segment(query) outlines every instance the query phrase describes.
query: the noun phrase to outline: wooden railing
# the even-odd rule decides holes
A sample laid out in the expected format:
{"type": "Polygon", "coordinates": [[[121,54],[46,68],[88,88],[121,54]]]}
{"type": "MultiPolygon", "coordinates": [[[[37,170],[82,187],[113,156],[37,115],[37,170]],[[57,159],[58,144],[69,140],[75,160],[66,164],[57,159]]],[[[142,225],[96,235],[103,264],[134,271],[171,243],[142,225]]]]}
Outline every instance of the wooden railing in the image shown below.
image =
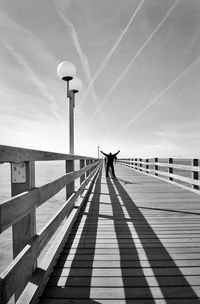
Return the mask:
{"type": "Polygon", "coordinates": [[[12,225],[13,237],[13,262],[0,274],[0,304],[7,303],[14,296],[16,303],[34,303],[43,288],[45,283],[66,240],[74,223],[82,205],[86,200],[88,196],[95,178],[99,170],[102,165],[102,161],[94,158],[74,155],[70,155],[40,151],[4,146],[0,146],[0,163],[11,162],[11,190],[12,198],[0,204],[0,234],[12,225]],[[55,180],[38,188],[35,187],[35,161],[50,161],[52,160],[66,160],[66,174],[55,180]],[[36,209],[57,193],[66,186],[66,202],[48,223],[42,229],[39,233],[36,233],[36,209]],[[59,227],[61,227],[52,245],[42,261],[38,264],[38,257],[59,227]],[[80,186],[75,192],[74,181],[80,177],[80,186]],[[74,160],[80,160],[80,169],[74,170],[74,160]]]}
{"type": "Polygon", "coordinates": [[[199,176],[200,168],[200,164],[199,159],[182,159],[170,158],[166,159],[162,158],[145,159],[139,158],[127,158],[123,159],[118,159],[118,163],[125,166],[141,171],[141,172],[157,176],[157,177],[166,179],[172,182],[183,185],[189,189],[193,188],[194,189],[199,190],[200,184],[199,176]]]}

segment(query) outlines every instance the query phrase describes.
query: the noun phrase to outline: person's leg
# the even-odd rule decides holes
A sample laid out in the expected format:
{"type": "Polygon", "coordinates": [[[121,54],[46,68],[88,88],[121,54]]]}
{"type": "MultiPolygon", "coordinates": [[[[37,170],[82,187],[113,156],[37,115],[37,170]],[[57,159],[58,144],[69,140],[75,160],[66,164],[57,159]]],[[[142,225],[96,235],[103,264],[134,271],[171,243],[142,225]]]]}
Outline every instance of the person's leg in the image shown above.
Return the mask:
{"type": "Polygon", "coordinates": [[[115,174],[114,168],[114,164],[111,164],[112,176],[115,177],[116,177],[115,174]]]}

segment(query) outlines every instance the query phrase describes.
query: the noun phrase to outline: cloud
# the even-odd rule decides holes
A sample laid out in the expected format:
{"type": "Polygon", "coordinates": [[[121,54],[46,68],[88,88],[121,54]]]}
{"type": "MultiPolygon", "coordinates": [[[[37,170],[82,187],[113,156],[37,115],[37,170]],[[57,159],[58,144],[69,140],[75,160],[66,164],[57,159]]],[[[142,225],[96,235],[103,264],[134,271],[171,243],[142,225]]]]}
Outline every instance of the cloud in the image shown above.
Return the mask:
{"type": "MultiPolygon", "coordinates": [[[[85,73],[86,78],[88,85],[92,82],[92,78],[89,65],[88,59],[86,55],[83,51],[80,42],[75,26],[73,24],[68,18],[64,12],[64,7],[58,6],[58,2],[56,1],[55,0],[55,5],[58,13],[60,17],[66,26],[72,38],[73,43],[78,54],[80,58],[84,73],[85,73]]],[[[98,113],[100,116],[103,125],[107,130],[107,128],[103,114],[101,110],[98,106],[99,104],[97,95],[95,90],[93,86],[91,88],[92,96],[96,106],[98,109],[98,113]]],[[[66,3],[69,4],[71,0],[67,0],[66,3]]]]}
{"type": "Polygon", "coordinates": [[[181,0],[176,0],[167,12],[164,17],[161,21],[156,27],[149,37],[148,37],[140,48],[131,60],[128,65],[114,84],[106,95],[101,102],[99,106],[90,118],[86,124],[87,126],[93,120],[96,114],[99,110],[107,101],[109,97],[120,82],[124,77],[129,70],[135,62],[136,60],[142,52],[143,50],[156,34],[161,27],[170,15],[174,9],[178,4],[180,1],[181,0]]]}
{"type": "Polygon", "coordinates": [[[92,86],[95,81],[102,71],[110,59],[111,57],[118,47],[121,41],[125,35],[133,21],[136,15],[142,6],[145,1],[146,0],[142,0],[132,15],[129,21],[118,38],[109,52],[99,67],[91,81],[88,86],[81,100],[80,99],[79,107],[83,103],[89,90],[92,86]]]}
{"type": "Polygon", "coordinates": [[[26,75],[27,76],[28,76],[32,83],[35,84],[35,85],[40,92],[46,99],[50,101],[51,112],[53,115],[54,116],[56,104],[55,99],[51,97],[53,96],[48,92],[44,83],[45,82],[42,82],[34,71],[31,67],[26,61],[21,54],[20,54],[7,42],[3,40],[2,39],[2,43],[6,49],[18,62],[24,68],[26,75]]]}
{"type": "MultiPolygon", "coordinates": [[[[31,84],[36,86],[41,96],[38,98],[43,97],[47,100],[49,105],[47,110],[52,116],[56,118],[60,118],[59,111],[57,107],[57,103],[54,97],[49,92],[42,78],[40,70],[40,77],[33,67],[30,66],[35,64],[37,66],[43,67],[47,69],[54,64],[56,65],[58,60],[49,52],[44,42],[37,36],[30,31],[20,25],[8,16],[5,12],[1,11],[0,13],[1,29],[1,41],[3,45],[6,49],[16,61],[16,62],[22,66],[25,72],[25,77],[30,78],[31,84]]],[[[44,76],[46,77],[47,72],[44,76]]],[[[48,78],[45,80],[48,81],[48,78]]]]}
{"type": "Polygon", "coordinates": [[[30,54],[32,58],[36,58],[38,62],[47,67],[51,64],[55,64],[56,65],[58,61],[49,51],[43,40],[42,40],[36,35],[32,32],[26,28],[25,28],[19,24],[10,17],[4,12],[1,9],[0,13],[1,31],[1,38],[8,42],[8,41],[12,41],[12,44],[22,48],[29,54],[30,54]]]}
{"type": "Polygon", "coordinates": [[[151,101],[140,111],[130,120],[114,135],[116,136],[122,133],[131,125],[145,112],[155,104],[165,93],[169,90],[189,71],[197,66],[200,62],[200,56],[196,59],[180,73],[177,77],[164,88],[155,98],[151,101]]]}

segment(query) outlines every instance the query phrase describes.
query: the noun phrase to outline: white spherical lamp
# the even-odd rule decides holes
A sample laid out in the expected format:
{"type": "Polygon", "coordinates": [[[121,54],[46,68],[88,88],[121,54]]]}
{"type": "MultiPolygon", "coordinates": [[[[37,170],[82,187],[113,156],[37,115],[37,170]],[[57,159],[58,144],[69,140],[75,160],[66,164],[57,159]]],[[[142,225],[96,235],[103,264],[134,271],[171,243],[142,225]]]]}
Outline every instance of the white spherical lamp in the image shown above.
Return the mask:
{"type": "Polygon", "coordinates": [[[80,91],[82,87],[82,83],[80,79],[77,77],[75,77],[70,81],[69,86],[69,91],[74,91],[72,92],[76,93],[80,91]]]}
{"type": "Polygon", "coordinates": [[[71,63],[67,61],[64,61],[60,63],[57,68],[57,73],[59,78],[65,81],[69,81],[73,79],[74,78],[76,74],[76,70],[75,66],[71,63]]]}

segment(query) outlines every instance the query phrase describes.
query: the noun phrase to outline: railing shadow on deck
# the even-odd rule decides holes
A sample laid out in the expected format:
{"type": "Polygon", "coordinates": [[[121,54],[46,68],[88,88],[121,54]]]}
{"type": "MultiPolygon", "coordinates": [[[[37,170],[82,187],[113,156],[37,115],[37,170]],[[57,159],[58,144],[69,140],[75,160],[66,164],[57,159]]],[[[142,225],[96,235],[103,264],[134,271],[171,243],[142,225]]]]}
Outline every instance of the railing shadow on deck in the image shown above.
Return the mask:
{"type": "MultiPolygon", "coordinates": [[[[106,179],[106,183],[108,187],[108,194],[110,198],[113,211],[113,216],[100,214],[101,173],[96,181],[93,191],[93,196],[91,200],[89,209],[87,212],[83,209],[79,219],[79,223],[76,223],[76,228],[69,239],[59,260],[56,268],[52,274],[39,304],[47,304],[49,298],[65,299],[66,303],[101,303],[90,298],[92,286],[92,276],[93,264],[95,257],[95,248],[98,225],[98,218],[104,218],[111,219],[114,223],[115,232],[119,250],[121,273],[123,285],[118,287],[124,288],[125,299],[115,299],[117,304],[117,300],[121,300],[125,303],[131,303],[140,299],[145,304],[154,304],[156,296],[160,300],[165,299],[165,303],[170,304],[174,303],[178,304],[182,301],[193,300],[189,302],[195,304],[199,303],[199,299],[151,227],[145,218],[121,184],[117,179],[106,179]],[[69,263],[68,257],[77,232],[83,215],[87,216],[82,229],[74,255],[71,265],[69,263]],[[135,230],[143,249],[137,249],[130,229],[131,225],[135,230]],[[142,268],[141,259],[150,265],[142,268]],[[126,217],[123,211],[122,204],[126,209],[128,213],[126,217]],[[87,252],[86,258],[79,259],[87,252]],[[145,268],[149,268],[145,274],[144,270],[145,268]],[[70,267],[69,271],[65,272],[70,267]]],[[[107,299],[108,303],[114,301],[115,294],[113,294],[113,298],[107,299]]],[[[110,288],[106,285],[101,288],[110,288]]]]}
{"type": "MultiPolygon", "coordinates": [[[[120,197],[130,217],[127,222],[123,221],[123,226],[129,238],[128,247],[132,256],[137,256],[137,260],[139,272],[144,279],[143,271],[138,260],[137,252],[135,248],[134,242],[129,229],[128,224],[129,222],[136,232],[148,260],[150,268],[152,269],[154,276],[167,304],[172,302],[170,299],[177,299],[177,304],[180,299],[193,299],[193,304],[199,303],[199,299],[165,248],[143,215],[134,203],[129,195],[118,180],[114,179],[112,184],[111,180],[107,180],[109,190],[113,208],[113,213],[121,211],[123,213],[122,207],[118,197],[120,197]],[[117,195],[116,190],[118,191],[119,196],[117,195]]],[[[129,285],[129,281],[125,275],[129,272],[131,267],[136,267],[135,262],[130,262],[127,270],[122,268],[123,280],[127,297],[131,297],[131,290],[127,288],[129,285]]],[[[123,251],[122,251],[124,244],[120,242],[120,238],[118,238],[119,247],[121,255],[121,265],[127,268],[127,261],[123,257],[123,251]]],[[[117,222],[116,227],[117,236],[120,236],[120,229],[117,231],[117,222]]]]}
{"type": "Polygon", "coordinates": [[[48,303],[49,298],[65,299],[66,303],[79,303],[80,298],[86,300],[88,304],[90,303],[94,303],[98,304],[99,302],[90,299],[91,283],[92,279],[93,263],[95,252],[95,248],[98,225],[98,220],[100,204],[99,203],[101,192],[101,183],[102,169],[99,173],[92,191],[92,197],[88,211],[86,211],[86,203],[82,208],[81,213],[77,219],[74,229],[66,244],[55,268],[45,289],[39,302],[39,304],[43,304],[48,303]],[[77,233],[81,233],[78,245],[73,248],[73,242],[77,237],[77,233]],[[71,263],[68,259],[71,249],[75,250],[74,258],[71,263]],[[80,256],[86,251],[86,259],[80,260],[80,256]],[[86,240],[88,234],[91,236],[88,245],[86,240]],[[83,224],[82,218],[87,216],[83,224]],[[79,231],[81,224],[84,227],[79,231]],[[90,217],[92,214],[92,223],[90,217]],[[70,268],[69,272],[67,271],[69,266],[70,268]],[[89,248],[86,246],[89,245],[89,248]]]}

